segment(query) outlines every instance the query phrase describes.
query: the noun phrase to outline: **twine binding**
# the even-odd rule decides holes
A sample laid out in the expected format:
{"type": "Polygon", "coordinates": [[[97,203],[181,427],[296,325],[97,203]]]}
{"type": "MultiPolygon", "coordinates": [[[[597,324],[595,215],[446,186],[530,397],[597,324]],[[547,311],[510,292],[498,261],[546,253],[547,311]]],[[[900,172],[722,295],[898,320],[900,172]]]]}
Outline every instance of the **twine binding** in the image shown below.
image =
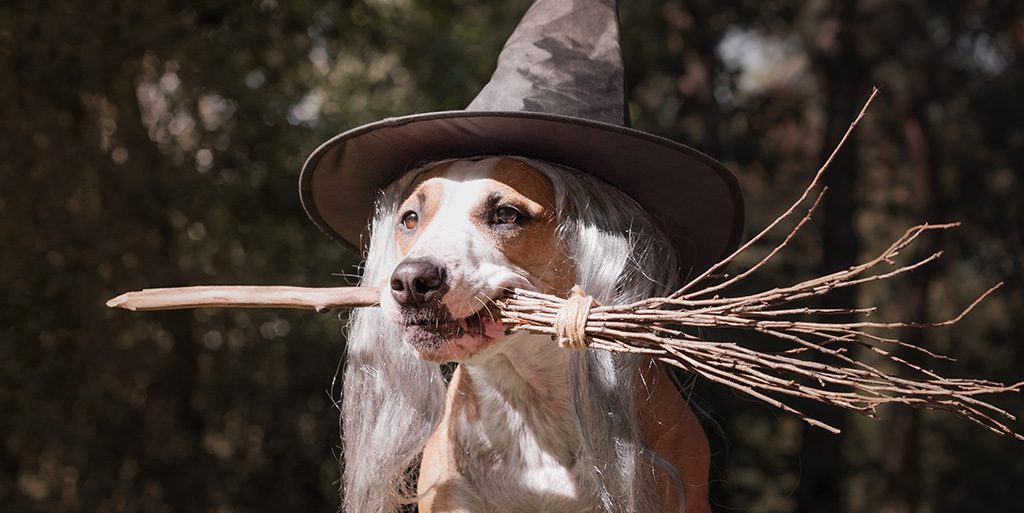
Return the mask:
{"type": "Polygon", "coordinates": [[[554,324],[556,336],[560,347],[564,349],[582,350],[587,348],[586,325],[591,309],[596,303],[592,297],[585,294],[581,286],[577,285],[572,288],[569,296],[559,309],[554,324]]]}

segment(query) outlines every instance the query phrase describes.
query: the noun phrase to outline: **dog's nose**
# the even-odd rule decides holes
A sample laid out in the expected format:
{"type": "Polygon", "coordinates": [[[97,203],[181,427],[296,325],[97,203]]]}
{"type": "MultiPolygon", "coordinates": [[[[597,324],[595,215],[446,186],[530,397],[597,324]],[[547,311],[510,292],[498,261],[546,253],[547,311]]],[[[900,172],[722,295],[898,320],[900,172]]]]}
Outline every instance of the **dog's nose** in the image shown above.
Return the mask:
{"type": "Polygon", "coordinates": [[[400,262],[392,274],[390,284],[393,297],[399,305],[408,306],[419,306],[431,302],[439,301],[442,296],[447,292],[446,273],[443,267],[429,259],[413,259],[400,262]]]}

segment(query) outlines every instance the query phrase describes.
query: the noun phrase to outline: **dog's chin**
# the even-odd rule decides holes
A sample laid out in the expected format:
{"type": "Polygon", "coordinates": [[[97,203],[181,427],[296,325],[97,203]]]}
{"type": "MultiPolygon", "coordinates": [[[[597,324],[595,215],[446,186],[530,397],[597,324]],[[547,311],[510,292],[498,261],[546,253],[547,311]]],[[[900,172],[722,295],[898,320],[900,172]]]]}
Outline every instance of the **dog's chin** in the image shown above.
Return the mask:
{"type": "Polygon", "coordinates": [[[463,319],[438,318],[425,321],[407,322],[404,328],[404,341],[410,345],[420,359],[438,362],[465,361],[472,358],[504,337],[504,328],[500,322],[485,316],[475,314],[463,319]]]}

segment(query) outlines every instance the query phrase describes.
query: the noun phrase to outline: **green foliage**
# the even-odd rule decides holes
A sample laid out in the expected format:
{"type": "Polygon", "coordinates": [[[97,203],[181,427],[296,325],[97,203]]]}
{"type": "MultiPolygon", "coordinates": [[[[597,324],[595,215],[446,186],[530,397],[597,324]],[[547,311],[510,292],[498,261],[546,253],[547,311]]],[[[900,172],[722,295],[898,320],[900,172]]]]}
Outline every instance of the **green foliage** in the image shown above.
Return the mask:
{"type": "MultiPolygon", "coordinates": [[[[337,508],[336,368],[343,355],[343,319],[300,312],[208,311],[131,314],[106,310],[103,300],[131,288],[222,283],[332,285],[350,284],[358,258],[319,234],[300,209],[295,187],[301,162],[316,145],[345,129],[390,115],[463,107],[486,80],[502,43],[528,2],[397,0],[202,2],[65,1],[0,4],[0,314],[0,501],[5,511],[322,511],[337,508]]],[[[831,129],[844,126],[872,83],[884,87],[882,96],[848,151],[853,159],[833,171],[851,179],[836,192],[862,255],[875,251],[913,222],[963,220],[965,227],[932,243],[947,254],[927,279],[864,288],[855,300],[881,306],[880,316],[946,318],[996,280],[1009,285],[958,327],[924,334],[927,344],[960,359],[941,368],[945,374],[1020,380],[1024,330],[1013,315],[1024,307],[1023,126],[1022,8],[1011,2],[873,2],[851,8],[822,2],[736,2],[724,7],[706,1],[640,0],[621,5],[634,125],[693,145],[728,162],[744,185],[750,229],[761,228],[794,196],[835,141],[831,129]],[[928,299],[924,311],[909,308],[918,292],[928,299]]],[[[846,418],[846,432],[822,452],[802,424],[751,400],[702,382],[693,387],[715,447],[712,499],[724,510],[807,511],[820,485],[852,513],[892,506],[892,476],[916,475],[915,491],[899,494],[921,511],[1004,511],[1015,507],[1015,476],[1024,475],[1022,447],[945,415],[911,417],[916,451],[896,443],[892,423],[846,418]],[[893,454],[911,454],[908,466],[892,465],[893,454]]],[[[845,220],[822,219],[751,285],[772,286],[817,272],[830,251],[827,235],[845,220]]],[[[997,401],[1018,414],[1024,410],[1019,396],[997,401]]]]}

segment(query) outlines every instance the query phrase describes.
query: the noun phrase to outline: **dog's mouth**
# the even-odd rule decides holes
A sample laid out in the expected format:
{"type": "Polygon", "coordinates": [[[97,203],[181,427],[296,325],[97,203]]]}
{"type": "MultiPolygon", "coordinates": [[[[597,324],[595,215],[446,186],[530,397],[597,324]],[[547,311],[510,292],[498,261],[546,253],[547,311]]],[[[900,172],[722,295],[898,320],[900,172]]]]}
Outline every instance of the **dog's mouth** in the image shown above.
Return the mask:
{"type": "MultiPolygon", "coordinates": [[[[467,317],[459,319],[453,319],[449,317],[438,317],[421,319],[407,320],[404,325],[407,330],[412,329],[434,332],[453,336],[474,335],[485,335],[485,324],[484,326],[485,318],[479,311],[467,317]]],[[[491,317],[486,317],[486,320],[493,321],[491,317]]]]}
{"type": "Polygon", "coordinates": [[[448,310],[441,305],[431,308],[403,309],[402,315],[404,330],[404,340],[414,348],[421,358],[432,360],[452,360],[471,355],[478,351],[485,344],[504,335],[504,329],[493,305],[484,304],[479,310],[468,316],[457,319],[453,318],[448,310]]]}

